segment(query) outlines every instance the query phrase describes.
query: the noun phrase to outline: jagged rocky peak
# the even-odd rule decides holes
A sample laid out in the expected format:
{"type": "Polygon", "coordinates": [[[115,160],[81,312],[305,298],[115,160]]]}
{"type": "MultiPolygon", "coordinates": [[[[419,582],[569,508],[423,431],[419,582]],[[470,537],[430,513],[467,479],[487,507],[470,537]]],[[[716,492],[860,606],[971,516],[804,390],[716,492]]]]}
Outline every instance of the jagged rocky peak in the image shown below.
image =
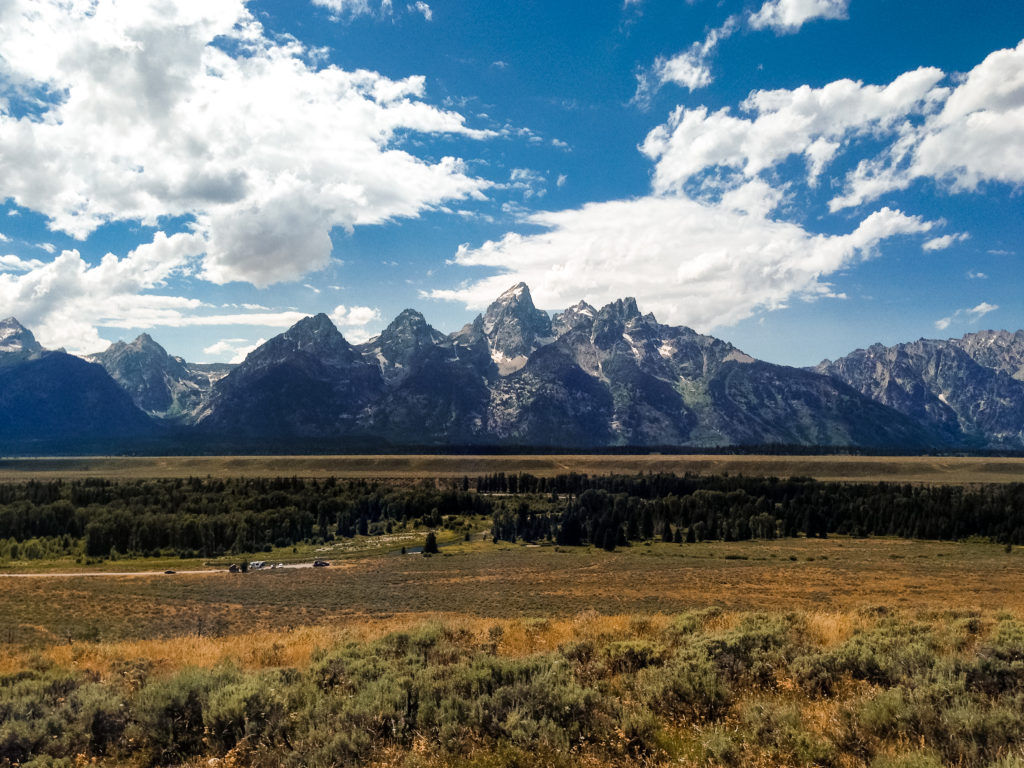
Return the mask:
{"type": "MultiPolygon", "coordinates": [[[[344,337],[326,314],[320,313],[300,320],[286,331],[273,337],[248,354],[243,362],[232,372],[261,370],[289,360],[298,356],[314,360],[331,367],[346,367],[361,359],[360,355],[344,337]]],[[[221,381],[231,379],[230,374],[221,381]]]]}
{"type": "Polygon", "coordinates": [[[445,336],[429,325],[421,313],[412,309],[405,309],[376,337],[359,347],[365,356],[373,358],[387,377],[398,373],[412,365],[425,349],[429,349],[444,341],[445,336]]]}
{"type": "Polygon", "coordinates": [[[173,367],[179,367],[184,371],[184,366],[175,358],[169,356],[165,349],[147,333],[142,333],[131,342],[118,341],[111,344],[104,352],[92,355],[89,359],[102,365],[114,375],[112,368],[129,360],[141,365],[148,363],[158,364],[162,368],[173,367]]]}
{"type": "Polygon", "coordinates": [[[444,338],[442,334],[429,325],[421,313],[413,309],[405,309],[393,320],[377,338],[382,342],[397,342],[414,345],[433,344],[444,338]]]}
{"type": "Polygon", "coordinates": [[[140,409],[160,418],[186,419],[199,404],[213,382],[223,374],[196,371],[183,358],[172,356],[147,333],[143,333],[130,342],[118,341],[111,344],[105,351],[88,357],[89,361],[97,363],[125,390],[140,409]]]}
{"type": "Polygon", "coordinates": [[[1016,380],[1024,381],[1024,329],[1013,332],[1005,330],[985,330],[964,335],[961,339],[950,341],[956,346],[965,351],[970,357],[983,366],[1003,371],[1016,380]]]}
{"type": "Polygon", "coordinates": [[[355,354],[352,347],[325,313],[319,313],[313,316],[308,316],[300,320],[288,330],[267,342],[255,351],[266,350],[270,352],[288,351],[309,352],[329,362],[335,358],[346,360],[353,358],[355,354]]]}
{"type": "Polygon", "coordinates": [[[555,337],[559,337],[571,331],[578,329],[588,329],[592,326],[598,311],[585,301],[582,300],[560,313],[555,314],[552,320],[552,326],[555,337]]]}
{"type": "Polygon", "coordinates": [[[601,308],[599,314],[599,318],[613,318],[624,323],[642,317],[635,298],[631,297],[627,297],[610,303],[601,308]]]}
{"type": "Polygon", "coordinates": [[[628,326],[634,325],[643,320],[634,297],[623,298],[603,306],[598,312],[593,324],[592,337],[595,344],[602,348],[607,348],[621,340],[626,332],[628,326]]]}
{"type": "Polygon", "coordinates": [[[487,341],[494,360],[503,375],[521,368],[529,354],[553,338],[551,319],[547,313],[535,307],[528,286],[524,283],[518,283],[506,291],[491,304],[483,315],[479,327],[487,341]]]}
{"type": "Polygon", "coordinates": [[[0,353],[36,353],[44,351],[42,347],[35,338],[31,331],[23,326],[13,316],[0,321],[0,353]]]}

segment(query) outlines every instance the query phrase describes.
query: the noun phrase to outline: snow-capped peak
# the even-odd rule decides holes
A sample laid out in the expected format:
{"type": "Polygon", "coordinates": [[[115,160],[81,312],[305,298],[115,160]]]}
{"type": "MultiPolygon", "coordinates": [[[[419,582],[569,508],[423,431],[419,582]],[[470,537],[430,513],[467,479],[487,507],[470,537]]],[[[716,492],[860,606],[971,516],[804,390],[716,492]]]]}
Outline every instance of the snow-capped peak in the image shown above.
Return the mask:
{"type": "Polygon", "coordinates": [[[42,351],[42,347],[37,341],[31,331],[24,327],[12,316],[0,321],[0,353],[19,353],[26,352],[30,353],[42,351]]]}

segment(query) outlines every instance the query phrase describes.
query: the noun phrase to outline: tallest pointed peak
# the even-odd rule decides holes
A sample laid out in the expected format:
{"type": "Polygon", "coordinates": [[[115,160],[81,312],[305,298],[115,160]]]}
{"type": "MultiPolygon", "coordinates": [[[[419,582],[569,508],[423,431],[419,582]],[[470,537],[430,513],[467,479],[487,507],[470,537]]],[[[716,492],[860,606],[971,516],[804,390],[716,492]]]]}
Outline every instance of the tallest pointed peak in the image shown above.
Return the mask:
{"type": "Polygon", "coordinates": [[[495,358],[503,360],[526,356],[536,348],[540,339],[550,337],[552,332],[550,319],[546,312],[537,309],[533,303],[528,286],[521,282],[508,289],[492,303],[482,317],[482,329],[495,358]]]}
{"type": "Polygon", "coordinates": [[[529,288],[525,282],[519,282],[502,293],[493,303],[493,305],[523,304],[530,307],[533,307],[532,297],[529,288]]]}
{"type": "Polygon", "coordinates": [[[501,297],[520,296],[525,293],[529,297],[529,286],[524,282],[518,282],[503,293],[501,297]]]}

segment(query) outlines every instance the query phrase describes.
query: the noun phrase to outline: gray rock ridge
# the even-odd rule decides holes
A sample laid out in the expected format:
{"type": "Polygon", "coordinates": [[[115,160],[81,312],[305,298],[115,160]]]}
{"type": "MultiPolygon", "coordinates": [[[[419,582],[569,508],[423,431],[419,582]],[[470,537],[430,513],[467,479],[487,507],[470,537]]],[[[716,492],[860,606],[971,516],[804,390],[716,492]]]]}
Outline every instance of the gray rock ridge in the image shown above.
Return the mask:
{"type": "MultiPolygon", "coordinates": [[[[674,446],[702,447],[766,445],[847,446],[888,451],[1019,445],[1024,392],[1018,349],[1024,334],[992,331],[944,341],[921,340],[890,348],[876,345],[810,371],[757,361],[727,341],[681,326],[663,324],[627,297],[596,308],[584,300],[552,316],[534,306],[528,287],[521,284],[510,288],[462,330],[446,336],[431,326],[417,310],[405,309],[377,337],[353,346],[324,313],[306,317],[254,350],[236,367],[193,365],[170,355],[148,335],[115,344],[96,357],[115,384],[146,412],[178,426],[176,434],[190,445],[267,449],[271,446],[381,447],[472,445],[541,446],[587,449],[621,446],[674,446]]],[[[19,365],[24,357],[51,353],[17,351],[0,357],[19,365]]]]}
{"type": "Polygon", "coordinates": [[[231,366],[217,365],[196,365],[171,355],[146,332],[130,342],[116,341],[103,352],[87,357],[89,361],[100,364],[117,383],[128,393],[135,405],[150,415],[167,421],[190,422],[203,407],[215,383],[229,371],[231,366]]]}
{"type": "Polygon", "coordinates": [[[822,361],[813,371],[837,378],[873,400],[934,428],[953,442],[975,447],[1021,449],[1024,445],[1024,381],[1021,377],[1024,366],[1024,332],[982,331],[956,339],[925,339],[888,346],[877,344],[853,352],[835,361],[822,361]]]}

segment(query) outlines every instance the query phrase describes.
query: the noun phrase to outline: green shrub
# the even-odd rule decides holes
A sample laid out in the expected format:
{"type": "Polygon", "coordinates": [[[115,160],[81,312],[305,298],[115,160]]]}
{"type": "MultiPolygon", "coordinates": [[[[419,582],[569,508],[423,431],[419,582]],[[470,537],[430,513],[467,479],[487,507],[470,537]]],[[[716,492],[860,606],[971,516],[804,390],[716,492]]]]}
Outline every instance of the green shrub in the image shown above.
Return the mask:
{"type": "Polygon", "coordinates": [[[624,640],[610,643],[604,647],[604,654],[613,673],[632,673],[650,666],[659,666],[664,663],[667,653],[665,649],[646,640],[624,640]]]}
{"type": "Polygon", "coordinates": [[[774,688],[779,673],[788,668],[789,657],[799,649],[802,643],[799,632],[800,619],[794,615],[784,615],[752,614],[744,618],[736,628],[700,641],[700,645],[709,657],[727,679],[760,688],[774,688]]]}
{"type": "Polygon", "coordinates": [[[675,657],[662,668],[647,670],[639,676],[638,686],[649,706],[656,711],[674,718],[682,717],[702,721],[716,720],[725,714],[732,702],[733,696],[730,685],[704,651],[697,651],[690,654],[675,657]]]}
{"type": "Polygon", "coordinates": [[[834,693],[839,680],[845,676],[883,686],[892,686],[902,681],[926,677],[938,658],[939,645],[929,626],[892,619],[885,619],[871,631],[856,634],[839,647],[830,651],[806,654],[793,660],[792,671],[797,682],[808,694],[828,696],[834,693]]]}
{"type": "Polygon", "coordinates": [[[760,700],[747,703],[741,714],[741,720],[748,743],[757,747],[758,754],[780,764],[808,766],[832,766],[837,764],[838,754],[834,745],[821,739],[804,727],[800,711],[796,706],[777,702],[760,700]]]}
{"type": "Polygon", "coordinates": [[[204,754],[204,713],[209,700],[210,692],[235,682],[240,675],[232,669],[208,670],[189,668],[168,679],[151,682],[137,693],[134,700],[135,722],[128,731],[129,736],[138,747],[144,760],[151,764],[168,764],[182,761],[194,756],[204,754]]]}
{"type": "Polygon", "coordinates": [[[92,755],[106,755],[116,750],[126,729],[128,718],[128,708],[125,699],[108,686],[92,683],[78,688],[70,698],[71,707],[77,713],[76,726],[87,738],[88,753],[92,755]]]}
{"type": "Polygon", "coordinates": [[[246,677],[212,691],[203,712],[203,722],[207,737],[207,743],[214,752],[222,755],[243,741],[250,746],[273,745],[282,729],[287,713],[284,700],[276,688],[278,681],[274,675],[265,675],[258,677],[246,677]]]}
{"type": "Polygon", "coordinates": [[[945,673],[939,681],[910,687],[902,685],[881,692],[862,704],[856,718],[857,726],[873,738],[926,743],[937,752],[944,762],[965,766],[980,766],[1005,754],[1008,750],[1024,743],[1024,710],[1021,699],[989,699],[965,690],[962,678],[945,673]]]}

